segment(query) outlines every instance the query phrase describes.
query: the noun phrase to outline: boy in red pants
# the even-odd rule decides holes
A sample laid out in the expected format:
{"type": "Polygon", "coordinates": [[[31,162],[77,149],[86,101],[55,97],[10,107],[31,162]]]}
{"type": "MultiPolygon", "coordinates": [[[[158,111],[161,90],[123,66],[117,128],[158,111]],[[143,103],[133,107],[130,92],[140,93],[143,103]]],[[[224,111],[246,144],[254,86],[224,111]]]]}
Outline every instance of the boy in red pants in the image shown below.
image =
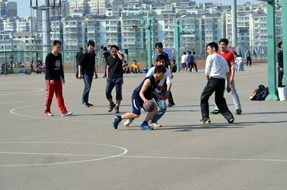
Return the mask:
{"type": "Polygon", "coordinates": [[[45,109],[44,114],[45,112],[45,116],[53,116],[50,109],[54,93],[55,93],[57,100],[58,106],[60,110],[61,114],[61,116],[67,116],[72,115],[72,112],[67,111],[66,106],[65,107],[62,91],[62,83],[64,84],[65,83],[63,67],[62,61],[62,57],[60,53],[61,49],[61,42],[58,40],[54,40],[56,41],[53,41],[52,51],[46,56],[45,64],[46,64],[45,76],[46,84],[46,92],[45,109]]]}

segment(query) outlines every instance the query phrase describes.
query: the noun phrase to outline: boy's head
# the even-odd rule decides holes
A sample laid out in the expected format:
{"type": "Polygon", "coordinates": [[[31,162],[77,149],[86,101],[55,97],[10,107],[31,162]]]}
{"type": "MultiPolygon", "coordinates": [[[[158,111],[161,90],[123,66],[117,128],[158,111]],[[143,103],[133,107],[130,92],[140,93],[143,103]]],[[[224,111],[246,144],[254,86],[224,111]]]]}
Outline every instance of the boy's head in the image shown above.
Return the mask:
{"type": "Polygon", "coordinates": [[[155,66],[154,75],[157,80],[161,80],[163,78],[166,71],[166,70],[165,66],[161,65],[160,65],[156,67],[155,66]]]}
{"type": "Polygon", "coordinates": [[[222,38],[221,40],[220,38],[219,44],[220,50],[223,52],[227,51],[227,47],[229,42],[228,39],[224,38],[222,38]]]}
{"type": "Polygon", "coordinates": [[[55,53],[60,53],[61,49],[61,43],[62,45],[61,41],[57,40],[54,40],[52,44],[52,51],[55,53]]]}
{"type": "Polygon", "coordinates": [[[282,41],[278,43],[278,48],[281,49],[283,48],[283,42],[282,41]]]}
{"type": "Polygon", "coordinates": [[[156,58],[154,65],[156,67],[160,65],[164,65],[165,67],[165,57],[162,55],[158,55],[156,58]]]}
{"type": "Polygon", "coordinates": [[[157,53],[162,53],[163,51],[163,44],[161,42],[157,42],[155,45],[155,49],[157,53]]]}
{"type": "Polygon", "coordinates": [[[210,55],[217,52],[218,50],[218,44],[215,42],[211,42],[206,45],[206,50],[208,54],[209,55],[210,55]]]}
{"type": "Polygon", "coordinates": [[[89,53],[90,53],[94,51],[95,43],[94,41],[90,40],[87,42],[87,49],[89,53]]]}
{"type": "Polygon", "coordinates": [[[111,45],[110,47],[111,51],[111,53],[113,56],[117,55],[118,51],[119,51],[119,47],[115,45],[111,45]]]}

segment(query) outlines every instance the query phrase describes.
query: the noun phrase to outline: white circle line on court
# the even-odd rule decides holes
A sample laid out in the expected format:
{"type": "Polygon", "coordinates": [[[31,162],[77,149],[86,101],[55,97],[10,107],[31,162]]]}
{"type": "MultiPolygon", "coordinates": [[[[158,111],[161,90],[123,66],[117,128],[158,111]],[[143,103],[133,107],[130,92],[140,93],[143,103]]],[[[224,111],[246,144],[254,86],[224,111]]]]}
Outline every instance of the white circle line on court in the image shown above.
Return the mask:
{"type": "Polygon", "coordinates": [[[150,159],[165,159],[182,160],[201,160],[218,161],[245,161],[262,162],[287,162],[287,159],[273,159],[257,158],[259,159],[253,158],[255,159],[249,158],[222,158],[202,157],[177,157],[159,156],[130,156],[126,155],[128,156],[123,156],[120,158],[133,158],[150,159]]]}
{"type": "MultiPolygon", "coordinates": [[[[68,119],[68,117],[64,117],[58,118],[54,116],[50,117],[45,117],[43,112],[43,116],[42,117],[40,116],[34,116],[25,114],[17,113],[17,109],[18,110],[25,108],[36,106],[42,106],[39,104],[30,104],[32,105],[27,105],[15,107],[9,110],[9,113],[16,116],[25,118],[36,119],[48,119],[56,121],[66,121],[79,122],[83,122],[83,121],[85,122],[90,121],[94,122],[96,120],[89,120],[73,119],[68,119]]],[[[69,117],[71,117],[70,115],[69,117]]]]}
{"type": "Polygon", "coordinates": [[[49,156],[47,155],[54,156],[82,156],[89,157],[87,156],[96,157],[103,156],[102,158],[98,158],[81,160],[72,161],[58,162],[50,163],[30,164],[0,164],[0,167],[21,167],[42,166],[57,166],[61,165],[78,164],[82,163],[93,162],[102,160],[106,160],[114,158],[120,157],[128,153],[128,149],[125,148],[125,147],[114,145],[103,144],[85,143],[62,142],[0,142],[0,144],[60,144],[77,145],[81,145],[100,146],[111,147],[113,148],[122,150],[123,151],[119,154],[113,155],[109,155],[89,154],[82,154],[84,155],[78,154],[71,154],[45,153],[38,153],[18,152],[0,152],[0,154],[5,154],[20,155],[18,154],[25,155],[44,155],[49,156]]]}

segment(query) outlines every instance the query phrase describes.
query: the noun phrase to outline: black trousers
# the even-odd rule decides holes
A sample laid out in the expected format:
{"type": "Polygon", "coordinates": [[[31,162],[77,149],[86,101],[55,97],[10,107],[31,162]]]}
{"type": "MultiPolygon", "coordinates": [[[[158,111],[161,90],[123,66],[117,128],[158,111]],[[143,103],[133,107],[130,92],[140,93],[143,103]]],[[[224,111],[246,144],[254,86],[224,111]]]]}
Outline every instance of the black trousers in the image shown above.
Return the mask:
{"type": "Polygon", "coordinates": [[[283,85],[282,81],[283,79],[283,73],[284,75],[283,71],[280,71],[279,69],[278,74],[278,87],[282,87],[283,85]]]}
{"type": "Polygon", "coordinates": [[[168,100],[169,104],[175,104],[174,99],[173,101],[173,96],[171,91],[169,91],[168,96],[168,100]]]}
{"type": "Polygon", "coordinates": [[[220,112],[225,118],[227,120],[229,120],[234,117],[233,116],[231,112],[229,110],[227,106],[226,101],[224,97],[225,85],[225,79],[210,78],[207,83],[207,84],[203,90],[201,96],[200,105],[201,103],[201,108],[202,118],[209,118],[209,103],[208,101],[210,96],[215,92],[215,102],[220,112]]]}

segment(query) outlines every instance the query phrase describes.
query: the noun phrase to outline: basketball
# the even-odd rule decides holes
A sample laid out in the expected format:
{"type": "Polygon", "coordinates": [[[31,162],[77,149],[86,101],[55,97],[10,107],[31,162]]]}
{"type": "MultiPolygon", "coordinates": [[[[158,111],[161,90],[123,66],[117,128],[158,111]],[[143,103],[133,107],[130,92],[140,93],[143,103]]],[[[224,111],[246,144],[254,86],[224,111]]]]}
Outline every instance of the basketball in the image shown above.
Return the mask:
{"type": "Polygon", "coordinates": [[[145,104],[143,105],[146,112],[153,112],[155,108],[156,104],[153,100],[149,100],[143,103],[145,104]]]}

